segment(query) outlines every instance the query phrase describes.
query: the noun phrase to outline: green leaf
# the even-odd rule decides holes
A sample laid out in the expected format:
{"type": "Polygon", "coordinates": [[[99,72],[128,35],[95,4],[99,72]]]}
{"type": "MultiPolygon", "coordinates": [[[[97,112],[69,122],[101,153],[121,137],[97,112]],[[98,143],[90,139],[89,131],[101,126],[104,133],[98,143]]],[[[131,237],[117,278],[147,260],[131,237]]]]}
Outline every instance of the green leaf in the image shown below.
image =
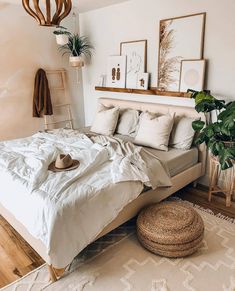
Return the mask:
{"type": "Polygon", "coordinates": [[[203,132],[202,132],[196,137],[195,142],[196,143],[194,144],[199,145],[205,142],[207,144],[209,140],[205,133],[203,132]]]}
{"type": "Polygon", "coordinates": [[[221,142],[216,142],[216,146],[215,144],[216,148],[216,150],[219,152],[223,151],[225,147],[224,148],[224,143],[220,141],[221,142]]]}
{"type": "Polygon", "coordinates": [[[195,99],[195,101],[196,105],[205,100],[212,101],[214,100],[214,97],[202,91],[198,93],[195,99]]]}
{"type": "Polygon", "coordinates": [[[219,161],[221,165],[221,169],[224,170],[225,170],[233,166],[233,162],[235,159],[235,147],[230,147],[232,148],[224,148],[219,154],[219,161]]]}
{"type": "Polygon", "coordinates": [[[221,109],[225,108],[225,101],[224,100],[220,100],[214,99],[214,103],[217,110],[221,110],[221,109]]]}
{"type": "Polygon", "coordinates": [[[207,147],[208,145],[208,147],[211,151],[214,156],[217,156],[219,154],[219,150],[218,152],[216,145],[217,142],[213,140],[210,140],[208,143],[207,147]]]}
{"type": "Polygon", "coordinates": [[[192,122],[192,127],[195,131],[199,131],[202,130],[205,125],[205,122],[200,120],[197,120],[192,122]]]}
{"type": "Polygon", "coordinates": [[[216,109],[216,107],[213,101],[211,100],[203,100],[195,106],[196,111],[199,112],[210,112],[216,109]]]}

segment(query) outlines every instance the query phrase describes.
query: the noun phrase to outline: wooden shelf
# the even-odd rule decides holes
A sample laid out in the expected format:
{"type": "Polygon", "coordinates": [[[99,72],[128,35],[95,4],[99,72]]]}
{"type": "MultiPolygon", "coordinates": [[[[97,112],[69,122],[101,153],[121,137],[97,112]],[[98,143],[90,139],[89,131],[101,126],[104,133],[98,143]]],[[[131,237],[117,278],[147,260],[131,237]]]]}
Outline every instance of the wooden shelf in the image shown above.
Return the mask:
{"type": "Polygon", "coordinates": [[[147,90],[133,89],[124,88],[120,88],[102,87],[97,86],[96,85],[95,90],[101,91],[112,92],[126,93],[135,94],[154,95],[163,96],[178,97],[189,98],[191,97],[191,93],[178,92],[168,91],[160,91],[155,88],[151,88],[147,90]]]}

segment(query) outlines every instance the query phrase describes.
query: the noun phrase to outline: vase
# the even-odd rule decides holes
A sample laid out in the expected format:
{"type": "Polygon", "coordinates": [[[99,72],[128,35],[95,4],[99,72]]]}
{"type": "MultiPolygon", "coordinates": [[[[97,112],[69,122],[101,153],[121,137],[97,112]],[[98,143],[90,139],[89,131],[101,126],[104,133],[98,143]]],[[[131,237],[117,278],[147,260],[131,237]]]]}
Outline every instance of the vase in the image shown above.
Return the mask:
{"type": "Polygon", "coordinates": [[[69,61],[70,61],[70,65],[73,67],[80,67],[84,66],[84,64],[83,60],[81,56],[70,56],[69,61]]]}
{"type": "Polygon", "coordinates": [[[58,45],[65,45],[69,42],[69,38],[68,35],[64,34],[58,34],[60,35],[56,35],[56,41],[58,45]]]}

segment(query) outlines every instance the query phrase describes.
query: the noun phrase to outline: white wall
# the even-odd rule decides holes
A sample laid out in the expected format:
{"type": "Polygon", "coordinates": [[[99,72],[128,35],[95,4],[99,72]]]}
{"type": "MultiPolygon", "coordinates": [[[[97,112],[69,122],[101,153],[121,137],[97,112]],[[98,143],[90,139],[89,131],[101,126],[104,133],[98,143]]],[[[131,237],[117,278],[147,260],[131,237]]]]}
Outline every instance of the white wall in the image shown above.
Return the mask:
{"type": "Polygon", "coordinates": [[[80,15],[80,28],[81,34],[89,36],[95,47],[95,53],[90,64],[87,64],[83,71],[84,102],[85,108],[85,118],[87,126],[92,123],[98,97],[103,97],[122,98],[134,100],[140,100],[173,104],[181,104],[187,106],[193,106],[193,101],[188,99],[170,97],[170,98],[154,96],[99,92],[94,90],[95,85],[97,85],[98,79],[101,74],[105,74],[107,56],[112,55],[119,54],[119,50],[120,42],[125,41],[143,39],[148,39],[148,70],[151,74],[152,79],[151,86],[157,86],[157,66],[158,50],[159,28],[159,20],[171,17],[180,16],[202,12],[207,12],[207,18],[205,40],[205,58],[209,60],[207,80],[207,88],[212,90],[214,94],[230,99],[235,99],[235,19],[234,15],[235,7],[235,0],[229,0],[220,1],[210,0],[132,0],[120,4],[84,13],[80,15]]]}
{"type": "MultiPolygon", "coordinates": [[[[34,78],[36,71],[39,67],[50,69],[65,68],[69,70],[69,85],[71,94],[76,125],[83,125],[84,121],[83,101],[81,84],[76,84],[76,73],[68,67],[68,57],[62,58],[58,50],[53,32],[53,28],[44,27],[40,27],[33,18],[28,15],[24,10],[22,5],[6,4],[0,0],[0,125],[0,140],[4,140],[9,139],[27,136],[37,131],[42,127],[43,119],[32,118],[32,96],[33,92],[34,78]]],[[[63,24],[69,27],[73,25],[71,17],[63,24]]]]}

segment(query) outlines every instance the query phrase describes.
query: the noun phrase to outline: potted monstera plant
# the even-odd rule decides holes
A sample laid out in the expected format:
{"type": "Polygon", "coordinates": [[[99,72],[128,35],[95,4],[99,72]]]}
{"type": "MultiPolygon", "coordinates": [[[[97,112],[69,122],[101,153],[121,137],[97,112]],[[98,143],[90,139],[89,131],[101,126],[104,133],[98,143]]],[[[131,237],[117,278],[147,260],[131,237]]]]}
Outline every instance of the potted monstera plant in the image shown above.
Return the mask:
{"type": "Polygon", "coordinates": [[[62,55],[69,54],[70,54],[70,62],[71,66],[76,67],[81,67],[84,65],[83,56],[90,57],[91,57],[92,53],[93,47],[90,43],[87,37],[83,36],[79,36],[78,34],[70,34],[68,38],[68,43],[59,47],[60,51],[64,54],[62,55]]]}
{"type": "Polygon", "coordinates": [[[56,36],[56,41],[58,45],[66,45],[69,41],[69,36],[72,34],[68,31],[66,30],[68,29],[62,26],[56,26],[57,30],[56,30],[53,32],[56,36]]]}
{"type": "Polygon", "coordinates": [[[212,155],[213,155],[219,160],[222,170],[225,170],[233,166],[235,159],[235,101],[226,103],[224,100],[219,100],[212,96],[209,91],[203,91],[199,92],[190,89],[187,91],[192,93],[192,98],[196,99],[195,100],[195,108],[197,112],[202,112],[211,116],[207,122],[202,121],[200,120],[194,121],[192,125],[194,130],[198,133],[195,141],[197,145],[204,143],[206,144],[212,155]],[[211,112],[214,112],[213,117],[211,112]]]}

